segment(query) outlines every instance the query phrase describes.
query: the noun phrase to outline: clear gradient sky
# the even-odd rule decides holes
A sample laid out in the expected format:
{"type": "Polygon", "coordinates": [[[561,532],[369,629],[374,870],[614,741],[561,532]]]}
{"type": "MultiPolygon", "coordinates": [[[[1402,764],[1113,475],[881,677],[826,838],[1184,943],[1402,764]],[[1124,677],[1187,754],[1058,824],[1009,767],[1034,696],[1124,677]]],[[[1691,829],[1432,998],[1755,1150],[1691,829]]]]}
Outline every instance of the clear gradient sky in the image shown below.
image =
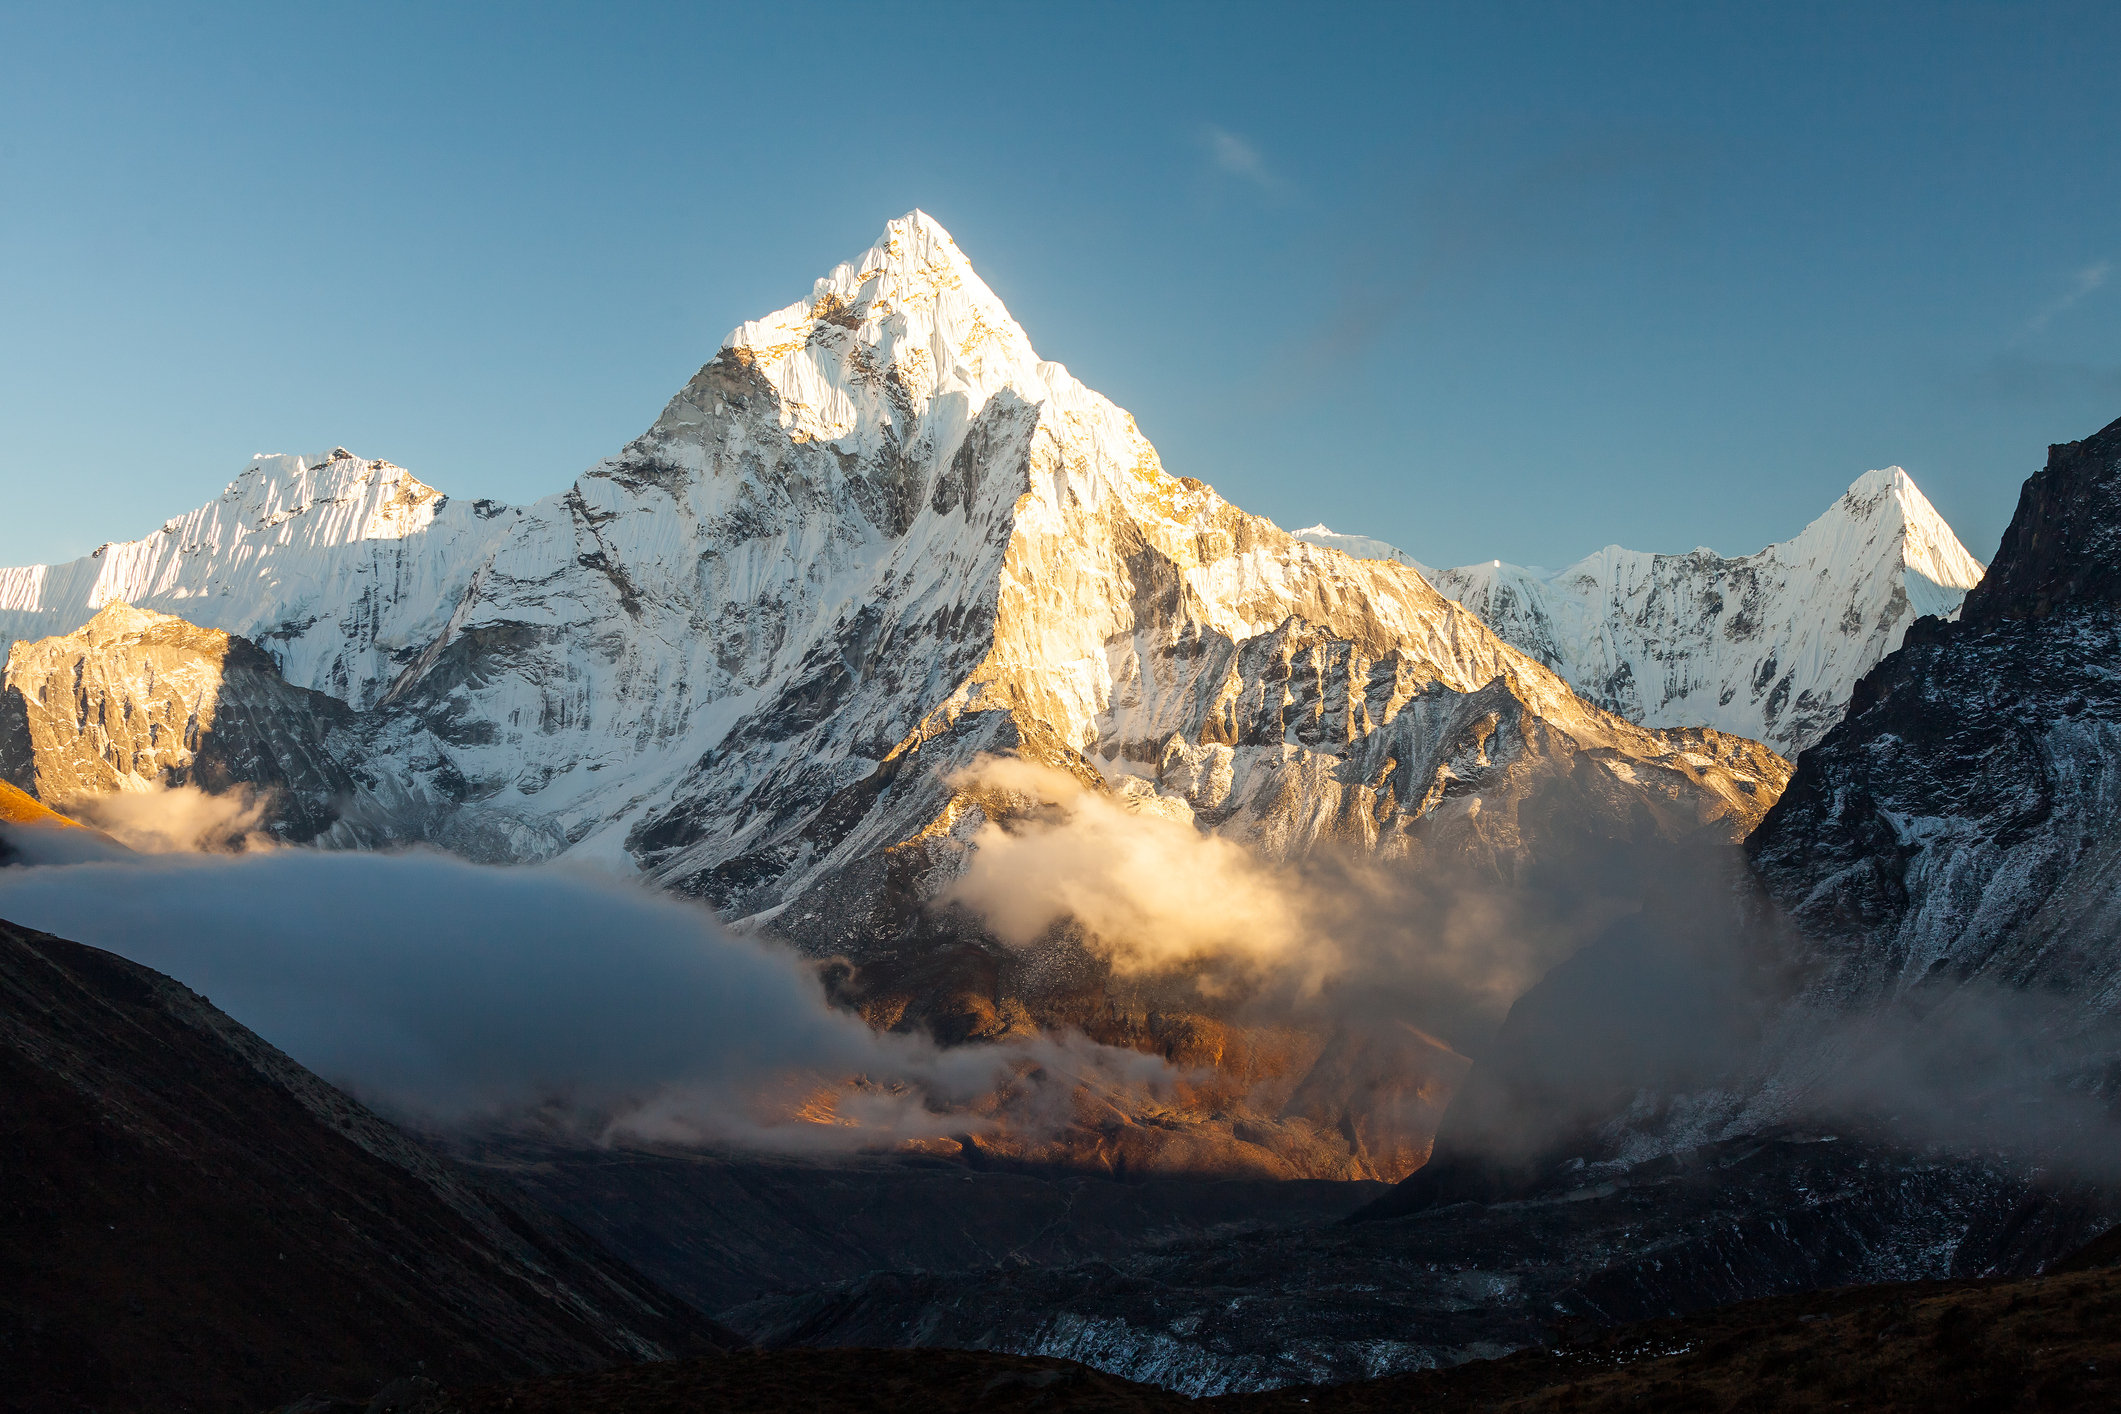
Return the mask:
{"type": "Polygon", "coordinates": [[[1393,540],[1428,562],[1566,563],[1603,545],[1742,553],[1795,533],[1866,468],[1903,464],[1985,561],[2047,443],[2089,435],[2121,410],[2121,5],[1220,5],[36,6],[0,1],[0,565],[69,558],[211,499],[255,452],[348,448],[401,463],[452,495],[534,500],[637,434],[734,325],[788,303],[915,205],[940,219],[1049,357],[1135,414],[1168,466],[1291,528],[1319,521],[1393,540]]]}

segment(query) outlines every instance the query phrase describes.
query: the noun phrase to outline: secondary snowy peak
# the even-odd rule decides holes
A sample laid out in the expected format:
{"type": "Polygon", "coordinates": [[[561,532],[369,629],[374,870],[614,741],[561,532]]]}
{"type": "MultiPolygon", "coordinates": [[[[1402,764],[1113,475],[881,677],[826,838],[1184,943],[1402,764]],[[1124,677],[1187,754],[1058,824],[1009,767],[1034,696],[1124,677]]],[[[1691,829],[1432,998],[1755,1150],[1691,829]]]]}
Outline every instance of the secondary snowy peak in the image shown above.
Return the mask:
{"type": "MultiPolygon", "coordinates": [[[[1814,939],[1832,945],[1833,969],[1817,985],[1861,1005],[1921,987],[1927,1016],[1952,987],[1978,982],[2104,1023],[2121,988],[2121,958],[2111,946],[2121,902],[2116,886],[2121,810],[2121,690],[2113,666],[2121,657],[2121,629],[2111,584],[2121,529],[2121,420],[2087,439],[2050,447],[2047,467],[2027,481],[1997,557],[1959,622],[1925,624],[1869,676],[1841,728],[1805,758],[1788,797],[1747,845],[1774,897],[1814,939]]],[[[1950,546],[1932,563],[1948,573],[1950,546]]]]}
{"type": "Polygon", "coordinates": [[[1981,581],[1985,566],[1974,559],[1904,470],[1894,467],[1867,473],[1853,482],[1840,501],[1790,544],[1794,553],[1785,558],[1830,575],[1849,566],[1866,567],[1881,559],[1876,552],[1881,547],[1888,562],[1896,548],[1909,608],[1908,620],[1923,615],[1953,618],[1968,591],[1981,581]]]}
{"type": "MultiPolygon", "coordinates": [[[[1904,470],[1896,467],[1866,473],[1797,537],[1748,556],[1728,559],[1706,549],[1667,556],[1610,546],[1558,572],[1493,561],[1426,573],[1440,591],[1474,611],[1503,637],[1566,678],[1583,696],[1644,726],[1704,725],[1760,740],[1791,756],[1813,744],[1841,717],[1855,683],[1900,642],[1916,617],[1951,617],[1983,570],[1904,470]]],[[[1298,533],[1317,544],[1364,538],[1324,536],[1323,528],[1298,533]]],[[[1378,541],[1372,558],[1407,557],[1378,541]]]]}
{"type": "Polygon", "coordinates": [[[365,707],[378,700],[398,673],[405,650],[431,642],[462,595],[481,548],[515,512],[490,502],[458,503],[389,462],[363,459],[341,447],[316,457],[260,453],[213,501],[134,541],[107,543],[89,555],[61,565],[0,569],[0,644],[72,632],[113,601],[183,617],[198,626],[244,635],[267,646],[292,682],[365,707]]]}
{"type": "Polygon", "coordinates": [[[1415,569],[1425,577],[1433,580],[1437,572],[1388,542],[1366,536],[1339,534],[1320,524],[1290,532],[1299,540],[1326,548],[1338,550],[1355,558],[1385,560],[1415,569]]]}

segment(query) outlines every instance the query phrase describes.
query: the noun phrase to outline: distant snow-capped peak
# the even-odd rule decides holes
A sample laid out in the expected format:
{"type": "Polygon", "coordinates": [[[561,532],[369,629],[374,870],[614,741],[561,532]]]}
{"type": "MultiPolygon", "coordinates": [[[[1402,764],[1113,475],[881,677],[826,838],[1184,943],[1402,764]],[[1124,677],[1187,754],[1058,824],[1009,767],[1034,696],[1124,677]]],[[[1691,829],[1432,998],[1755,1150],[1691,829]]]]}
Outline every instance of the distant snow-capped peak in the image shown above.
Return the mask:
{"type": "Polygon", "coordinates": [[[1747,556],[1726,559],[1703,547],[1684,554],[1655,554],[1611,546],[1557,571],[1493,561],[1432,571],[1385,542],[1312,527],[1297,537],[1362,557],[1414,565],[1443,593],[1478,613],[1504,638],[1557,672],[1592,701],[1650,727],[1704,725],[1763,741],[1792,756],[1814,742],[1839,719],[1857,679],[1900,644],[1909,623],[1924,614],[1950,618],[1984,571],[1904,470],[1895,467],[1867,472],[1797,537],[1747,556]]]}
{"type": "Polygon", "coordinates": [[[1437,572],[1387,542],[1369,536],[1340,534],[1321,524],[1291,532],[1295,537],[1308,543],[1339,550],[1356,558],[1384,560],[1411,567],[1433,581],[1437,572]]]}

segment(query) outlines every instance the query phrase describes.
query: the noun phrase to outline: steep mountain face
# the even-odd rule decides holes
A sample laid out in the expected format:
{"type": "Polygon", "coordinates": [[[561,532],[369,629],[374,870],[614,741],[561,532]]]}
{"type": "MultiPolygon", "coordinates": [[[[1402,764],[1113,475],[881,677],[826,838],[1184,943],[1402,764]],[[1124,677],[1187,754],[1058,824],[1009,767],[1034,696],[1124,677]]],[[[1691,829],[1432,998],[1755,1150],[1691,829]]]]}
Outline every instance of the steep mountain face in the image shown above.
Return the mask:
{"type": "Polygon", "coordinates": [[[1926,622],[1857,686],[1846,720],[1806,755],[1789,792],[1747,843],[1767,890],[1821,950],[1816,994],[1840,1009],[1875,1009],[1900,999],[1929,1011],[1950,995],[2006,994],[2031,1011],[2026,1024],[2064,1034],[2107,1024],[2121,981],[2121,958],[2110,945],[2121,915],[2121,635],[2115,604],[2121,600],[2121,421],[2087,439],[2051,447],[2046,468],[2028,480],[1997,559],[1953,623],[1926,622]]]}
{"type": "Polygon", "coordinates": [[[727,1335],[539,1209],[484,1186],[295,1064],[180,984],[110,954],[0,922],[0,1138],[10,1159],[0,1178],[0,1330],[11,1410],[262,1408],[308,1387],[365,1388],[420,1370],[465,1381],[609,1365],[728,1346],[727,1335]]]}
{"type": "Polygon", "coordinates": [[[357,715],[338,699],[290,685],[270,658],[243,638],[113,602],[75,633],[13,645],[0,684],[0,773],[51,806],[90,809],[106,797],[189,784],[215,794],[243,784],[267,792],[254,825],[288,841],[309,840],[333,824],[361,788],[346,764],[361,755],[352,728],[357,715]]]}
{"type": "MultiPolygon", "coordinates": [[[[1493,562],[1423,573],[1446,595],[1474,610],[1497,633],[1568,680],[1585,698],[1632,721],[1653,726],[1705,725],[1765,742],[1791,757],[1811,746],[1839,720],[1856,680],[1895,649],[1918,616],[1949,616],[1983,571],[1902,469],[1868,472],[1797,538],[1733,560],[1701,548],[1685,555],[1659,555],[1611,547],[1557,572],[1493,562]]],[[[1381,540],[1332,534],[1321,525],[1298,535],[1357,554],[1415,563],[1381,540]]]]}
{"type": "MultiPolygon", "coordinates": [[[[1270,861],[1342,852],[1394,866],[1439,862],[1498,887],[1552,857],[1627,856],[1646,840],[1746,832],[1781,790],[1788,764],[1756,743],[1701,729],[1648,730],[1594,706],[1408,569],[1310,545],[1164,469],[1128,415],[1037,354],[944,230],[916,212],[794,305],[736,330],[644,435],[560,494],[520,510],[457,506],[378,462],[261,463],[218,504],[101,558],[125,569],[17,572],[13,603],[57,626],[119,587],[254,640],[301,686],[361,708],[357,802],[314,836],[327,846],[424,837],[480,860],[580,857],[638,872],[821,957],[844,955],[857,970],[844,995],[883,1025],[925,1026],[954,1041],[1058,1024],[1222,1067],[1252,1055],[1291,1122],[1366,1149],[1371,1118],[1302,1083],[1314,1065],[1356,1073],[1325,1033],[1250,1048],[1199,1021],[1200,998],[1115,997],[1079,940],[1028,960],[938,904],[988,821],[1037,817],[1041,802],[976,779],[982,753],[1021,754],[1124,802],[1242,842],[1270,861]]],[[[107,721],[141,670],[117,666],[71,719],[107,721]]],[[[1381,1141],[1395,1170],[1425,1152],[1425,1134],[1381,1141]]],[[[1415,1115],[1434,1111],[1431,1093],[1376,1102],[1415,1115]]]]}

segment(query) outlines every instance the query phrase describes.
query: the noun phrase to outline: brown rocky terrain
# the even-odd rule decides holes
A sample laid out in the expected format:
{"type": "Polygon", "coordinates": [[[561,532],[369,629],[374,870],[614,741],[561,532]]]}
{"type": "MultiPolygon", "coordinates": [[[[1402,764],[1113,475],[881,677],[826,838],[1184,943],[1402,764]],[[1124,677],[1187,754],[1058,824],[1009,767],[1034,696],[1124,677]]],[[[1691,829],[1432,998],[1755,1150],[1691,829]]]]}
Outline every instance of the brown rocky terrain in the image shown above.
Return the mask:
{"type": "Polygon", "coordinates": [[[0,684],[0,775],[48,806],[92,814],[116,800],[185,785],[216,796],[236,789],[258,797],[248,825],[287,841],[309,840],[331,825],[359,785],[342,761],[357,754],[345,733],[355,714],[342,701],[288,684],[272,659],[247,639],[113,601],[76,632],[12,646],[0,684]]]}

